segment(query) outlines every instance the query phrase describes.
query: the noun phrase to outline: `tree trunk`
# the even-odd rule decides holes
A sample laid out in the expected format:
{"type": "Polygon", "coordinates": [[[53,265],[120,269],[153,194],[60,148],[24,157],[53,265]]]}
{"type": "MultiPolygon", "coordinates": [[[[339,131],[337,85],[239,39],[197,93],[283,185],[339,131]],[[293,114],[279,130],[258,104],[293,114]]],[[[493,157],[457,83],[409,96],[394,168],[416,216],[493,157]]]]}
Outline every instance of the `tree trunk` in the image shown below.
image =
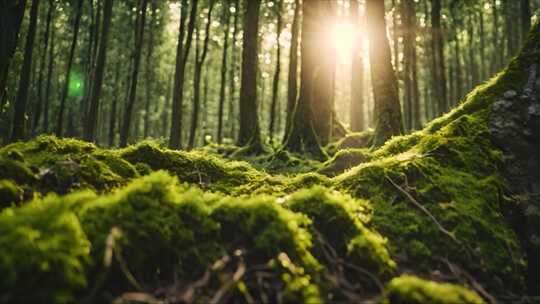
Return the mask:
{"type": "Polygon", "coordinates": [[[150,107],[152,96],[152,91],[154,80],[154,76],[155,66],[152,61],[153,60],[154,40],[154,36],[156,21],[156,14],[157,12],[156,1],[151,1],[151,16],[149,30],[149,41],[147,49],[145,79],[146,77],[145,90],[145,110],[143,136],[145,139],[149,136],[151,109],[150,111],[150,107]]]}
{"type": "MultiPolygon", "coordinates": [[[[230,14],[229,7],[225,6],[223,11],[223,15],[225,23],[224,38],[223,36],[224,42],[222,53],[221,69],[220,88],[219,96],[218,115],[218,126],[216,138],[218,143],[220,144],[222,143],[223,129],[223,116],[225,99],[227,66],[228,48],[228,38],[230,30],[230,14]]],[[[233,96],[229,93],[230,98],[233,96]]]]}
{"type": "Polygon", "coordinates": [[[196,133],[198,125],[199,116],[200,108],[200,90],[202,71],[203,65],[207,56],[209,40],[210,38],[210,27],[212,20],[212,13],[214,1],[212,1],[208,10],[207,20],[205,28],[205,35],[202,52],[199,58],[198,45],[198,29],[196,36],[197,50],[195,58],[195,64],[193,89],[194,89],[193,105],[190,131],[188,145],[188,150],[192,150],[195,144],[196,133]]]}
{"type": "Polygon", "coordinates": [[[191,46],[197,13],[198,0],[192,0],[187,32],[187,38],[185,31],[185,21],[187,13],[188,2],[187,0],[183,0],[180,20],[179,25],[179,34],[177,46],[175,73],[174,81],[172,105],[171,120],[171,126],[169,142],[169,147],[173,149],[179,149],[181,146],[182,133],[183,99],[184,77],[187,60],[191,46]],[[186,36],[185,42],[183,41],[186,36]]]}
{"type": "Polygon", "coordinates": [[[37,101],[35,111],[34,120],[32,126],[33,133],[35,133],[40,121],[43,108],[43,98],[44,100],[43,91],[43,76],[45,69],[45,65],[47,61],[47,52],[49,45],[50,26],[54,9],[54,1],[49,1],[49,5],[47,13],[45,32],[43,36],[43,46],[42,50],[41,59],[38,77],[38,90],[37,101]]]}
{"type": "Polygon", "coordinates": [[[5,99],[7,91],[6,90],[7,80],[10,63],[17,46],[21,24],[23,19],[26,5],[26,0],[19,1],[13,0],[8,0],[6,1],[0,1],[0,45],[3,45],[0,48],[0,109],[4,106],[5,99]]]}
{"type": "Polygon", "coordinates": [[[420,91],[418,81],[418,59],[416,45],[416,41],[417,33],[416,35],[417,21],[416,16],[415,3],[411,0],[405,0],[408,1],[409,7],[408,6],[410,20],[411,30],[411,41],[413,42],[411,50],[411,75],[412,97],[412,118],[411,126],[412,130],[418,130],[422,128],[420,116],[420,91]]]}
{"type": "Polygon", "coordinates": [[[301,79],[300,94],[293,113],[290,131],[284,144],[284,148],[291,152],[304,153],[311,153],[315,158],[324,159],[325,155],[321,148],[313,126],[313,99],[316,85],[314,77],[316,71],[317,61],[320,60],[318,51],[319,45],[317,23],[319,16],[319,0],[304,0],[302,7],[302,12],[301,51],[301,79]]]}
{"type": "Polygon", "coordinates": [[[370,58],[373,93],[375,104],[375,111],[374,115],[376,120],[374,133],[372,143],[372,147],[381,147],[390,137],[401,134],[403,130],[402,120],[396,76],[392,64],[391,54],[386,29],[384,2],[377,0],[367,0],[366,5],[366,17],[369,30],[369,52],[370,58]]]}
{"type": "Polygon", "coordinates": [[[57,119],[56,130],[56,136],[62,136],[63,130],[63,121],[64,117],[65,105],[68,93],[68,88],[70,84],[71,76],[71,70],[73,62],[79,31],[81,18],[82,14],[82,10],[83,0],[78,0],[76,11],[76,15],[73,32],[73,36],[69,53],[64,85],[62,91],[59,111],[57,119]]]}
{"type": "Polygon", "coordinates": [[[238,19],[240,7],[239,0],[234,0],[234,6],[235,10],[233,26],[233,35],[231,45],[231,64],[229,78],[229,99],[228,120],[230,124],[229,133],[229,137],[233,140],[237,132],[236,133],[236,128],[238,120],[235,109],[236,96],[235,91],[236,93],[235,77],[237,68],[236,59],[236,39],[238,32],[238,19]]]}
{"type": "Polygon", "coordinates": [[[313,46],[316,53],[315,60],[311,62],[316,66],[312,76],[315,80],[312,103],[313,127],[316,134],[321,145],[325,145],[329,143],[333,136],[333,130],[339,123],[336,119],[334,104],[334,85],[336,65],[335,56],[327,56],[332,53],[332,45],[322,40],[327,29],[325,25],[319,20],[332,20],[337,16],[333,16],[334,9],[333,2],[324,0],[319,0],[314,3],[309,5],[317,6],[317,16],[315,20],[315,27],[317,43],[313,46]]]}
{"type": "Polygon", "coordinates": [[[95,134],[97,125],[99,104],[106,61],[108,38],[112,15],[113,0],[105,0],[103,16],[102,32],[100,36],[99,49],[94,77],[92,84],[92,89],[90,95],[90,104],[84,132],[84,139],[93,142],[95,141],[95,134]]]}
{"type": "Polygon", "coordinates": [[[441,0],[433,0],[432,3],[431,19],[432,27],[432,35],[434,50],[434,56],[436,65],[434,71],[437,76],[434,84],[437,89],[437,100],[438,114],[440,115],[444,113],[448,110],[448,103],[445,62],[444,51],[443,29],[441,23],[441,0]]]}
{"type": "Polygon", "coordinates": [[[26,133],[26,108],[28,97],[28,93],[30,82],[30,78],[32,62],[32,56],[34,44],[34,40],[36,31],[38,15],[39,0],[32,0],[32,3],[30,13],[30,20],[25,47],[23,63],[21,70],[21,77],[19,82],[19,86],[15,103],[15,107],[13,123],[13,127],[11,135],[11,140],[12,142],[25,139],[26,133]]]}
{"type": "MultiPolygon", "coordinates": [[[[114,94],[114,95],[111,106],[109,119],[108,138],[108,143],[109,147],[113,147],[115,144],[116,130],[117,116],[118,98],[118,94],[114,94]]],[[[120,65],[118,60],[116,65],[115,72],[115,80],[114,84],[118,87],[120,83],[120,65]]]]}
{"type": "Polygon", "coordinates": [[[478,13],[479,23],[479,40],[480,46],[479,44],[480,52],[480,64],[479,77],[481,81],[485,80],[488,76],[486,75],[488,74],[486,70],[486,62],[485,60],[486,56],[485,33],[485,28],[483,12],[479,12],[481,13],[478,13]]]}
{"type": "MultiPolygon", "coordinates": [[[[55,53],[54,55],[55,49],[55,28],[53,25],[50,40],[49,54],[46,79],[47,79],[45,91],[44,103],[43,120],[42,132],[47,133],[49,132],[49,120],[50,114],[49,114],[51,90],[52,82],[53,69],[54,65],[55,53]]],[[[50,0],[50,4],[54,6],[54,0],[50,0]]]]}
{"type": "Polygon", "coordinates": [[[514,18],[517,18],[514,14],[515,0],[503,0],[503,6],[505,18],[506,26],[506,39],[507,58],[509,58],[515,54],[517,41],[516,42],[514,23],[514,18]]]}
{"type": "MultiPolygon", "coordinates": [[[[364,70],[362,54],[362,40],[358,35],[354,40],[352,55],[351,82],[350,122],[351,130],[356,132],[363,131],[365,126],[364,103],[365,103],[363,94],[364,92],[364,70]]],[[[357,28],[361,27],[359,12],[359,7],[358,0],[350,0],[350,16],[352,25],[357,28]]]]}
{"type": "Polygon", "coordinates": [[[282,27],[282,20],[281,16],[282,10],[282,0],[277,0],[277,17],[277,29],[276,42],[276,62],[275,71],[273,76],[272,91],[272,99],[270,109],[270,113],[269,132],[270,142],[273,142],[275,129],[276,111],[279,96],[279,81],[281,70],[281,49],[280,42],[282,27]]]}
{"type": "Polygon", "coordinates": [[[529,32],[531,25],[531,11],[530,0],[522,0],[520,1],[521,23],[521,31],[522,41],[525,41],[529,32]]]}
{"type": "Polygon", "coordinates": [[[237,142],[239,146],[250,145],[254,153],[258,153],[262,151],[262,145],[260,135],[260,129],[258,115],[257,86],[258,58],[258,43],[259,13],[261,0],[246,0],[246,8],[244,18],[243,49],[242,52],[242,66],[240,96],[240,125],[238,138],[237,142]]]}
{"type": "Polygon", "coordinates": [[[133,64],[133,68],[129,93],[124,113],[124,118],[120,138],[120,146],[123,147],[127,146],[130,128],[131,128],[131,121],[136,98],[138,80],[138,76],[140,65],[141,54],[144,40],[144,33],[146,14],[148,0],[141,0],[137,10],[136,34],[135,37],[135,54],[133,64]]]}
{"type": "Polygon", "coordinates": [[[288,96],[287,101],[286,116],[285,129],[283,141],[284,143],[287,138],[291,128],[293,114],[297,99],[298,91],[297,87],[298,77],[298,50],[299,22],[299,17],[300,13],[301,5],[299,0],[295,0],[295,8],[294,13],[293,22],[291,26],[291,40],[289,56],[288,88],[288,96]]]}

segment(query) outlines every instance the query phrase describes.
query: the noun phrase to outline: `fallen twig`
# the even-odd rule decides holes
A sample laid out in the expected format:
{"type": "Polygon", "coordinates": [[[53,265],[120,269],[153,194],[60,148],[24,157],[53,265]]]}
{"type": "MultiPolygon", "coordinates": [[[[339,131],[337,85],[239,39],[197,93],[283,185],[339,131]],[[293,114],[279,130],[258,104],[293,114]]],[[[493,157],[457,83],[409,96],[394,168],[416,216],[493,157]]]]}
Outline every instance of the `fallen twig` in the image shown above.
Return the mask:
{"type": "Polygon", "coordinates": [[[442,226],[442,225],[434,216],[430,211],[421,204],[409,193],[401,187],[394,182],[389,176],[385,176],[388,181],[397,189],[408,198],[411,203],[412,203],[429,217],[438,227],[441,232],[446,235],[459,245],[461,245],[461,242],[455,237],[453,233],[450,232],[442,226]]]}

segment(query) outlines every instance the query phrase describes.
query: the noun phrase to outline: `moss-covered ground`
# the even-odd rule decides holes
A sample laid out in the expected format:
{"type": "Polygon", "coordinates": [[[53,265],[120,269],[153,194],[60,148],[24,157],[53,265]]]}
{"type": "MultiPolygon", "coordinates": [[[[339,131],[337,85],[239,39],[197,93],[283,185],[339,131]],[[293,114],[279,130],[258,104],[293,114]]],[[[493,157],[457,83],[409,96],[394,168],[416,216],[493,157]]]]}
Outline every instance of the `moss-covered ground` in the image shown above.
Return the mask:
{"type": "Polygon", "coordinates": [[[516,202],[507,195],[507,184],[499,169],[503,154],[491,144],[488,123],[490,104],[509,90],[520,91],[527,80],[526,69],[535,59],[527,54],[530,45],[504,71],[469,94],[459,106],[415,133],[393,138],[378,150],[367,149],[371,132],[350,135],[326,147],[330,160],[319,162],[283,151],[239,159],[238,147],[212,144],[191,152],[169,150],[149,141],[122,149],[104,149],[79,140],[42,136],[0,148],[0,303],[241,303],[482,303],[502,299],[513,301],[526,294],[525,285],[527,261],[515,223],[516,202]]]}

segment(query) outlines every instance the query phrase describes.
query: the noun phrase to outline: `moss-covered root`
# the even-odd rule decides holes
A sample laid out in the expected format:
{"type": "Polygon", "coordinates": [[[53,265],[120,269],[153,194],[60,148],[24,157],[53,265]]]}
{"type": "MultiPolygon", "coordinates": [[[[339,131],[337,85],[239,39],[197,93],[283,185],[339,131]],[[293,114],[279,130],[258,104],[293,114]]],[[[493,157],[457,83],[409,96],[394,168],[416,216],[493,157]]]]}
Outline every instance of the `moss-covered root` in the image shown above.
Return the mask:
{"type": "Polygon", "coordinates": [[[392,279],[387,286],[381,304],[481,304],[485,302],[475,293],[462,286],[452,284],[429,281],[414,276],[406,275],[392,279]]]}

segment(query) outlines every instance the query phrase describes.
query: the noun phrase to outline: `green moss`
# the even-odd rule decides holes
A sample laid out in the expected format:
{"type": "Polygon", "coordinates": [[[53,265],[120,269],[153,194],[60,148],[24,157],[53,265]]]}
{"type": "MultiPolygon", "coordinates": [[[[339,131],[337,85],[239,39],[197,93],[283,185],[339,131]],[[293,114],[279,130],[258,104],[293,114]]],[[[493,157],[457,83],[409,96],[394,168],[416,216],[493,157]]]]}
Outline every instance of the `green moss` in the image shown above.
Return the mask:
{"type": "Polygon", "coordinates": [[[145,142],[125,149],[120,151],[122,158],[131,163],[143,163],[149,166],[153,170],[167,170],[178,177],[180,181],[197,184],[203,188],[210,188],[217,191],[228,192],[235,187],[263,177],[264,175],[254,169],[248,164],[244,162],[226,162],[214,156],[206,154],[200,151],[187,152],[162,149],[150,143],[145,142]]]}
{"type": "Polygon", "coordinates": [[[88,254],[90,250],[90,245],[83,231],[77,218],[63,203],[45,203],[37,201],[18,209],[6,209],[0,215],[0,247],[2,251],[0,258],[0,271],[2,275],[0,282],[0,289],[2,293],[2,303],[65,303],[73,301],[73,293],[85,287],[87,282],[84,273],[85,267],[88,263],[88,254]]]}
{"type": "Polygon", "coordinates": [[[345,150],[340,150],[330,159],[321,165],[319,172],[325,175],[330,176],[334,176],[344,172],[346,170],[356,166],[364,162],[366,162],[370,159],[370,155],[367,149],[343,149],[345,150]]]}
{"type": "Polygon", "coordinates": [[[0,179],[0,210],[13,204],[21,202],[23,199],[23,190],[12,181],[10,180],[0,179]]]}
{"type": "Polygon", "coordinates": [[[392,279],[388,284],[381,303],[386,304],[480,304],[484,302],[477,294],[461,286],[450,284],[445,284],[421,279],[414,276],[405,275],[392,279]]]}
{"type": "Polygon", "coordinates": [[[391,259],[386,248],[386,240],[376,232],[370,230],[365,226],[370,220],[371,207],[367,202],[354,200],[349,196],[342,195],[336,192],[332,192],[321,187],[298,191],[287,198],[286,206],[292,210],[307,215],[313,222],[313,229],[318,233],[342,256],[348,256],[353,262],[368,266],[373,270],[380,273],[394,268],[395,264],[391,259]]]}
{"type": "Polygon", "coordinates": [[[328,154],[332,156],[336,154],[338,151],[346,149],[354,149],[367,148],[371,139],[373,136],[373,131],[374,130],[370,129],[362,132],[353,132],[348,134],[342,138],[328,145],[325,149],[328,154]]]}

